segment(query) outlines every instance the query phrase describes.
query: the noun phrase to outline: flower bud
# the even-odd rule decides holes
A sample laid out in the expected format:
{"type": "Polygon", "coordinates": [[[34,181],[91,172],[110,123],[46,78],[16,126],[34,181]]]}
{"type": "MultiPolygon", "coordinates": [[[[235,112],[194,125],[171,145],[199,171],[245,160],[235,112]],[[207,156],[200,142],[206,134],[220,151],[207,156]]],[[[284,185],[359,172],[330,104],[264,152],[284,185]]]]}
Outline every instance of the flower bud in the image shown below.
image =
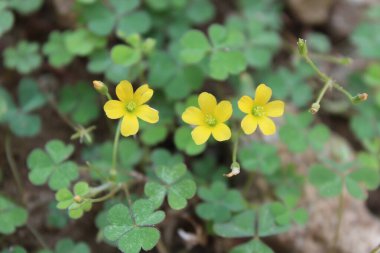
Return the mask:
{"type": "Polygon", "coordinates": [[[300,38],[299,38],[298,42],[297,42],[299,54],[304,57],[307,56],[308,52],[306,41],[307,40],[304,40],[300,38]]]}
{"type": "Polygon", "coordinates": [[[320,108],[320,104],[318,103],[313,103],[311,106],[310,110],[309,110],[312,114],[316,114],[319,110],[320,108]]]}
{"type": "Polygon", "coordinates": [[[359,103],[367,100],[368,96],[368,94],[366,93],[361,93],[352,98],[352,102],[355,103],[359,103]]]}
{"type": "Polygon", "coordinates": [[[82,201],[82,200],[81,196],[77,195],[75,196],[73,197],[75,198],[73,198],[76,203],[81,203],[82,201]]]}
{"type": "Polygon", "coordinates": [[[94,80],[93,83],[93,85],[96,91],[97,90],[100,94],[104,95],[107,95],[108,93],[108,88],[104,83],[100,81],[94,80]]]}
{"type": "Polygon", "coordinates": [[[237,162],[233,162],[230,167],[231,168],[231,172],[227,174],[224,174],[224,176],[228,177],[232,177],[238,175],[240,172],[240,164],[237,162]]]}

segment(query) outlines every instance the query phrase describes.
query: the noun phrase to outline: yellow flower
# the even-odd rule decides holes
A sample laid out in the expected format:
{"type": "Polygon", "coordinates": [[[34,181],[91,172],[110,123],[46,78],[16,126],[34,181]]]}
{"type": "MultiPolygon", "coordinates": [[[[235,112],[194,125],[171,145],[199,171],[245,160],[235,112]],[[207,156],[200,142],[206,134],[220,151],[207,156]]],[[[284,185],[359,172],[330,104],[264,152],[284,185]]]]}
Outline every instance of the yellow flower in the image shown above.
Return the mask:
{"type": "Polygon", "coordinates": [[[119,100],[109,100],[104,106],[104,110],[108,118],[113,119],[117,119],[122,118],[121,129],[121,134],[126,137],[131,135],[135,135],[139,129],[139,125],[138,118],[149,123],[156,123],[159,119],[159,115],[158,111],[145,104],[145,103],[149,101],[153,95],[153,90],[149,88],[149,87],[146,83],[140,87],[134,92],[132,86],[130,82],[124,80],[119,83],[116,88],[116,94],[119,100]]]}
{"type": "Polygon", "coordinates": [[[232,113],[232,106],[230,102],[225,100],[217,104],[216,98],[212,94],[204,92],[199,95],[198,99],[198,103],[200,108],[192,106],[186,109],[182,116],[183,121],[189,124],[197,126],[193,130],[191,134],[194,141],[198,146],[206,142],[212,133],[214,138],[218,141],[223,141],[227,140],[231,138],[231,131],[229,127],[224,123],[231,117],[232,113]]]}
{"type": "Polygon", "coordinates": [[[259,127],[261,131],[264,135],[271,135],[275,133],[276,127],[273,121],[268,117],[279,117],[283,115],[284,111],[284,102],[279,100],[273,101],[268,103],[272,95],[272,91],[269,87],[264,84],[260,84],[257,88],[255,94],[255,100],[248,96],[243,96],[238,102],[238,106],[241,111],[247,114],[243,119],[241,123],[241,126],[245,134],[251,134],[259,127]]]}

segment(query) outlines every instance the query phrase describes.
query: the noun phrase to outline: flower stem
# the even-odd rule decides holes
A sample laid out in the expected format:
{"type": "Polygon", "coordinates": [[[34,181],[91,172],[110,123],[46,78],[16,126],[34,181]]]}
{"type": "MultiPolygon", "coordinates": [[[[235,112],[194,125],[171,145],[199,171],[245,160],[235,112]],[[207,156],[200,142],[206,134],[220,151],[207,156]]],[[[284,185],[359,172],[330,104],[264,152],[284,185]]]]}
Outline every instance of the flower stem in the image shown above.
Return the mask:
{"type": "Polygon", "coordinates": [[[342,93],[352,102],[354,97],[344,88],[339,84],[336,82],[326,74],[320,70],[312,60],[310,57],[308,52],[306,50],[306,53],[300,55],[305,59],[305,60],[318,75],[321,80],[325,83],[325,87],[328,82],[332,82],[331,83],[330,85],[342,93]]]}
{"type": "Polygon", "coordinates": [[[380,244],[372,250],[371,251],[370,253],[378,253],[380,250],[380,244]]]}
{"type": "Polygon", "coordinates": [[[333,252],[335,251],[339,240],[340,234],[340,230],[343,218],[344,210],[344,191],[343,191],[340,193],[338,206],[337,213],[337,224],[335,228],[335,232],[333,242],[333,248],[332,246],[333,252]]]}
{"type": "Polygon", "coordinates": [[[32,225],[28,224],[26,224],[26,225],[28,229],[33,235],[37,240],[41,246],[45,249],[49,250],[50,249],[48,245],[45,242],[41,235],[32,225]]]}
{"type": "Polygon", "coordinates": [[[18,171],[18,169],[12,155],[11,144],[11,138],[9,132],[6,136],[5,141],[5,151],[7,160],[11,169],[12,174],[16,182],[16,184],[20,198],[21,202],[24,202],[24,198],[23,196],[24,190],[21,181],[20,175],[18,171]]]}
{"type": "Polygon", "coordinates": [[[91,199],[91,202],[101,202],[106,200],[110,198],[116,194],[120,189],[120,185],[119,185],[115,187],[109,192],[109,193],[101,197],[95,199],[91,199]]]}
{"type": "Polygon", "coordinates": [[[117,161],[118,147],[120,136],[120,131],[122,119],[120,119],[116,130],[115,135],[113,147],[112,160],[112,167],[110,172],[112,177],[116,176],[117,172],[117,161]]]}

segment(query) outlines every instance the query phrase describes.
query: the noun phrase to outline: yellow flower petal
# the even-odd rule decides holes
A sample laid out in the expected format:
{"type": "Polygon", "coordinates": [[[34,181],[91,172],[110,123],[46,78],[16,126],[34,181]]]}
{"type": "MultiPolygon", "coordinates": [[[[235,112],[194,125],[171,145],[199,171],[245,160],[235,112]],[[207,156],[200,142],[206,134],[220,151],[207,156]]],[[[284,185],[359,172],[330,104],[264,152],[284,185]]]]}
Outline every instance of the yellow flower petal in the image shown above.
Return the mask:
{"type": "Polygon", "coordinates": [[[109,100],[111,101],[107,101],[103,108],[108,118],[113,119],[118,119],[122,117],[126,112],[125,104],[117,100],[109,100]]]}
{"type": "Polygon", "coordinates": [[[262,118],[258,118],[258,121],[259,127],[261,131],[264,135],[271,135],[275,133],[276,129],[276,127],[274,123],[270,118],[266,117],[260,117],[262,118]]]}
{"type": "Polygon", "coordinates": [[[204,115],[200,109],[196,107],[192,106],[190,107],[188,107],[182,115],[182,120],[188,124],[195,125],[202,125],[205,123],[204,119],[204,115]]]}
{"type": "Polygon", "coordinates": [[[233,111],[232,109],[232,105],[229,101],[223,100],[216,106],[215,113],[214,113],[217,120],[221,123],[227,121],[231,116],[233,111]]]}
{"type": "Polygon", "coordinates": [[[205,113],[213,113],[216,107],[217,103],[216,98],[211,94],[206,92],[202,92],[199,96],[198,98],[198,102],[201,110],[205,113]]]}
{"type": "Polygon", "coordinates": [[[194,141],[197,145],[201,145],[205,143],[209,138],[211,134],[211,130],[209,127],[203,126],[199,126],[195,128],[194,128],[192,132],[191,133],[192,137],[194,141]]]}
{"type": "Polygon", "coordinates": [[[223,123],[219,123],[221,124],[217,124],[213,129],[212,127],[212,134],[214,138],[218,141],[222,141],[229,140],[231,137],[231,131],[229,127],[225,124],[223,123]]]}
{"type": "Polygon", "coordinates": [[[264,110],[265,110],[267,116],[272,117],[279,117],[283,115],[284,111],[284,102],[279,100],[274,101],[270,102],[264,106],[264,110]]]}
{"type": "Polygon", "coordinates": [[[128,114],[125,114],[122,120],[121,129],[121,134],[126,137],[131,136],[129,135],[134,135],[138,132],[139,128],[139,125],[138,120],[136,115],[131,114],[127,113],[128,114]]]}
{"type": "Polygon", "coordinates": [[[134,99],[138,105],[141,105],[147,102],[152,98],[154,91],[151,89],[150,89],[148,84],[143,84],[145,85],[140,86],[136,91],[134,95],[134,99]]]}
{"type": "Polygon", "coordinates": [[[123,80],[117,85],[116,90],[116,94],[119,99],[120,100],[124,102],[129,101],[133,99],[133,89],[132,85],[129,81],[123,80]]]}
{"type": "Polygon", "coordinates": [[[137,117],[149,123],[157,123],[159,120],[159,112],[155,109],[147,105],[142,105],[137,107],[136,112],[137,117]]]}
{"type": "Polygon", "coordinates": [[[255,93],[255,97],[254,101],[259,105],[264,105],[270,100],[272,93],[272,92],[271,88],[270,88],[264,84],[260,84],[257,88],[255,93]]]}
{"type": "Polygon", "coordinates": [[[252,98],[248,96],[242,96],[238,102],[238,106],[241,111],[245,113],[251,113],[254,103],[252,98]]]}
{"type": "Polygon", "coordinates": [[[245,134],[252,134],[256,130],[258,125],[258,121],[257,118],[252,115],[248,114],[250,115],[245,116],[242,121],[241,124],[241,126],[245,134]]]}

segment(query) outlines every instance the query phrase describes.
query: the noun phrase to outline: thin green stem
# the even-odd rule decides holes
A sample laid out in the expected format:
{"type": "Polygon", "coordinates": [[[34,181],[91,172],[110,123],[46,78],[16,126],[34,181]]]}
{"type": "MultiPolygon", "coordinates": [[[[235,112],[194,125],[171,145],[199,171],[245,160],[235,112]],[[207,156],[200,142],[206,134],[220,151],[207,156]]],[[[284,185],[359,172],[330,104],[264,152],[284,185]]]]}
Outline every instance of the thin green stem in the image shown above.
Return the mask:
{"type": "Polygon", "coordinates": [[[5,142],[5,151],[7,160],[9,165],[11,169],[12,174],[16,182],[16,184],[20,198],[21,202],[24,202],[24,198],[23,196],[24,190],[21,181],[20,175],[18,171],[18,169],[12,155],[11,142],[11,137],[9,133],[6,135],[5,142]]]}
{"type": "Polygon", "coordinates": [[[45,249],[50,249],[48,245],[45,242],[42,236],[32,225],[28,224],[26,224],[26,225],[28,229],[33,235],[37,240],[41,246],[45,249]]]}
{"type": "Polygon", "coordinates": [[[314,59],[322,61],[329,62],[336,64],[346,65],[351,63],[352,61],[352,59],[348,57],[339,57],[328,55],[318,54],[314,53],[310,53],[309,56],[314,59]]]}
{"type": "Polygon", "coordinates": [[[320,103],[328,88],[330,88],[332,84],[333,83],[331,79],[329,79],[324,85],[322,89],[319,94],[315,103],[319,104],[320,103]]]}
{"type": "Polygon", "coordinates": [[[110,172],[111,174],[111,176],[115,176],[117,173],[117,161],[118,147],[120,136],[120,131],[122,120],[123,119],[120,119],[116,130],[115,135],[113,147],[112,162],[112,167],[110,172]]]}
{"type": "Polygon", "coordinates": [[[240,136],[240,131],[238,131],[237,135],[234,141],[232,156],[232,163],[237,163],[237,154],[239,142],[240,136]]]}
{"type": "Polygon", "coordinates": [[[112,100],[112,98],[110,94],[109,93],[108,91],[106,94],[106,96],[108,100],[112,100]]]}
{"type": "Polygon", "coordinates": [[[327,75],[321,71],[311,59],[309,56],[310,55],[304,55],[303,57],[306,61],[313,69],[318,75],[319,77],[325,84],[325,86],[327,82],[331,81],[331,85],[336,89],[342,93],[352,102],[353,100],[353,96],[344,88],[339,84],[334,81],[327,75]]]}
{"type": "Polygon", "coordinates": [[[335,228],[335,230],[333,242],[333,246],[332,248],[333,252],[335,251],[340,237],[340,230],[343,219],[344,209],[344,191],[342,191],[339,196],[339,200],[337,212],[337,225],[335,228]]]}
{"type": "Polygon", "coordinates": [[[89,194],[92,196],[96,196],[97,194],[101,192],[109,189],[114,187],[116,185],[112,182],[109,182],[105,183],[96,187],[92,188],[91,189],[89,194]]]}
{"type": "Polygon", "coordinates": [[[101,202],[106,200],[112,197],[120,190],[120,186],[116,186],[116,187],[112,189],[109,193],[99,198],[93,199],[91,199],[91,202],[95,203],[97,202],[101,202]]]}

